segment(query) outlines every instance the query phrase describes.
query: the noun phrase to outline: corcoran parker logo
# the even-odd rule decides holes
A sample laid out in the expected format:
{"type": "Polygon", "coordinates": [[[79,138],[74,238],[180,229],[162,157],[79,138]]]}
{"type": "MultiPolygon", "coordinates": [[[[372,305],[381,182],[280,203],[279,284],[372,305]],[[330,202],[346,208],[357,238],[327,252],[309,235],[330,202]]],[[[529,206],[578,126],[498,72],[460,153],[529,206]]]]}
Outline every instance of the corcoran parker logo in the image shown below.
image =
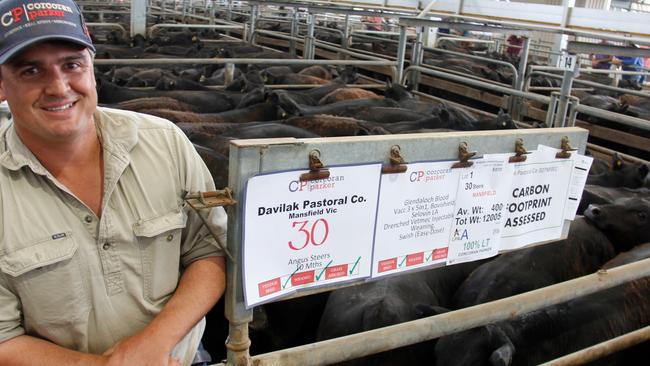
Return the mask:
{"type": "Polygon", "coordinates": [[[289,192],[301,192],[305,191],[309,192],[319,190],[324,190],[331,189],[335,188],[337,182],[344,181],[344,176],[330,176],[330,177],[323,179],[311,181],[290,181],[288,187],[289,192]]]}
{"type": "Polygon", "coordinates": [[[68,6],[56,3],[44,2],[38,2],[34,3],[23,4],[21,7],[16,7],[4,13],[0,17],[0,24],[5,27],[9,27],[13,25],[19,24],[25,21],[29,22],[34,21],[40,18],[47,17],[62,18],[66,16],[66,13],[74,14],[73,9],[68,6]]]}

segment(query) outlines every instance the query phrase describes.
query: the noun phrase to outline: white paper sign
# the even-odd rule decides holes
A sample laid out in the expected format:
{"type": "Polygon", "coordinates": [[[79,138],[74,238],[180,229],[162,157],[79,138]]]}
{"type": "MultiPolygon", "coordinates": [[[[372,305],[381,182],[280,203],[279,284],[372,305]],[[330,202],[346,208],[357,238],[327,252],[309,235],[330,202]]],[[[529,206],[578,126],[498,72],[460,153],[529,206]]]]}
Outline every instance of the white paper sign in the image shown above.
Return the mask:
{"type": "Polygon", "coordinates": [[[506,203],[505,218],[502,235],[501,250],[508,250],[520,248],[533,243],[557,239],[561,238],[565,217],[565,208],[573,164],[572,159],[555,159],[555,151],[546,150],[544,146],[539,146],[537,150],[528,155],[526,161],[514,164],[512,184],[509,189],[506,203]]]}
{"type": "Polygon", "coordinates": [[[566,219],[571,220],[575,218],[588,176],[589,171],[593,161],[593,157],[581,155],[576,153],[572,153],[573,167],[570,185],[567,200],[565,212],[566,212],[566,219]]]}
{"type": "Polygon", "coordinates": [[[460,169],[460,178],[456,198],[455,215],[450,232],[449,249],[447,264],[451,264],[482,259],[496,255],[499,251],[505,196],[511,181],[511,174],[504,174],[503,170],[508,168],[502,160],[480,160],[474,162],[473,167],[460,169]]]}
{"type": "Polygon", "coordinates": [[[449,169],[454,162],[427,162],[409,164],[406,172],[398,174],[384,174],[381,178],[380,198],[375,235],[375,244],[373,256],[372,277],[378,277],[438,263],[445,263],[447,256],[449,233],[454,215],[455,198],[460,174],[458,169],[449,169]]]}
{"type": "Polygon", "coordinates": [[[244,264],[244,290],[246,306],[250,307],[300,289],[368,277],[370,273],[374,226],[380,177],[381,164],[363,165],[330,168],[330,177],[324,180],[300,182],[298,178],[303,171],[295,171],[255,176],[247,182],[245,203],[243,260],[244,264]]]}

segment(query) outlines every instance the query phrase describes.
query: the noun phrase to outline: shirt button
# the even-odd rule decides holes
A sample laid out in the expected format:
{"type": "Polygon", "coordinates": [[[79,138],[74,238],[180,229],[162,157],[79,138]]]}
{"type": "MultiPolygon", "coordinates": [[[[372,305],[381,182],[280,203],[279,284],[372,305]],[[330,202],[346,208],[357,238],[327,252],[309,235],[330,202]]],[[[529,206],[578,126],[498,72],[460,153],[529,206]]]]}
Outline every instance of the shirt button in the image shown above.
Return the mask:
{"type": "Polygon", "coordinates": [[[91,215],[87,215],[86,217],[85,215],[84,221],[88,223],[91,223],[93,221],[93,217],[91,215]]]}
{"type": "Polygon", "coordinates": [[[102,247],[104,250],[108,250],[111,246],[111,244],[109,243],[104,243],[102,247]]]}
{"type": "Polygon", "coordinates": [[[172,241],[174,237],[174,236],[173,234],[169,234],[166,239],[168,240],[166,241],[172,241]]]}

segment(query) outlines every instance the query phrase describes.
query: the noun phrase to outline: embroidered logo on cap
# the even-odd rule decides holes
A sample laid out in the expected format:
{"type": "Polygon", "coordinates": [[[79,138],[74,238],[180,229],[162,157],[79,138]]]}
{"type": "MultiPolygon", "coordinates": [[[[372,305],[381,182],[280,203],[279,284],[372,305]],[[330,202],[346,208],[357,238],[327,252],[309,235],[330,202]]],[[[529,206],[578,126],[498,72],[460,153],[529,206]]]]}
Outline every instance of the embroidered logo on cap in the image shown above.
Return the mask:
{"type": "Polygon", "coordinates": [[[66,16],[66,13],[74,14],[73,8],[62,4],[46,2],[41,2],[37,3],[32,3],[24,4],[20,7],[13,8],[0,16],[0,22],[5,28],[20,23],[24,20],[28,21],[34,21],[39,18],[47,17],[58,18],[62,18],[66,16]]]}

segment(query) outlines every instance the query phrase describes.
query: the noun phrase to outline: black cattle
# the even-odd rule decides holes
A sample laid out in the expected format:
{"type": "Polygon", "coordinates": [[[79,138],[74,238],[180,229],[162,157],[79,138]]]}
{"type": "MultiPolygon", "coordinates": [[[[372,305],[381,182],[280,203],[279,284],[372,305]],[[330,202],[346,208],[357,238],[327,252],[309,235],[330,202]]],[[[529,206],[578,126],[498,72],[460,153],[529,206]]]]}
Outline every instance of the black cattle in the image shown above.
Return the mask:
{"type": "Polygon", "coordinates": [[[603,159],[595,158],[594,159],[590,168],[589,173],[591,175],[604,173],[610,170],[620,170],[626,163],[618,153],[614,153],[611,158],[609,162],[603,159]]]}
{"type": "Polygon", "coordinates": [[[455,308],[461,308],[491,301],[543,287],[595,272],[607,261],[616,255],[617,250],[604,233],[588,220],[578,216],[571,226],[567,239],[523,249],[504,253],[491,261],[478,267],[459,288],[454,297],[455,308]]]}
{"type": "Polygon", "coordinates": [[[131,75],[126,81],[124,86],[129,87],[146,87],[155,86],[161,79],[166,78],[175,78],[171,71],[158,68],[152,68],[139,71],[131,75]]]}
{"type": "Polygon", "coordinates": [[[606,187],[617,187],[638,188],[647,184],[648,174],[650,172],[650,168],[647,164],[641,163],[635,163],[631,164],[623,164],[623,166],[614,170],[610,170],[597,174],[592,174],[587,177],[586,183],[589,184],[598,185],[606,187]]]}
{"type": "Polygon", "coordinates": [[[347,100],[358,99],[381,98],[382,97],[369,90],[358,88],[348,87],[337,89],[329,93],[319,100],[317,104],[320,105],[324,105],[342,101],[347,100]]]}
{"type": "MultiPolygon", "coordinates": [[[[440,338],[435,348],[437,365],[452,366],[476,366],[513,365],[519,366],[536,365],[630,332],[650,324],[650,278],[646,277],[639,280],[543,309],[519,316],[513,320],[505,321],[440,338]]],[[[642,365],[647,360],[648,350],[636,349],[631,352],[622,352],[589,364],[592,365],[642,365]]]]}
{"type": "Polygon", "coordinates": [[[317,115],[313,116],[294,116],[278,122],[302,128],[324,137],[343,136],[376,135],[381,135],[391,133],[379,125],[346,117],[342,117],[323,115],[317,115]]]}
{"type": "Polygon", "coordinates": [[[254,329],[250,330],[251,346],[251,354],[259,354],[315,342],[320,317],[327,301],[329,292],[322,293],[265,304],[255,308],[254,315],[254,329]],[[259,321],[259,316],[263,316],[263,321],[259,321]]]}
{"type": "Polygon", "coordinates": [[[599,205],[591,205],[584,211],[584,215],[598,227],[616,246],[622,250],[628,250],[641,243],[650,242],[650,198],[620,198],[612,203],[599,205]]]}
{"type": "Polygon", "coordinates": [[[208,168],[214,181],[216,189],[222,189],[228,185],[228,175],[229,170],[228,157],[209,148],[195,144],[194,145],[196,150],[208,168]]]}
{"type": "MultiPolygon", "coordinates": [[[[396,324],[446,312],[455,289],[480,262],[476,261],[443,267],[381,279],[357,286],[339,289],[331,292],[319,324],[317,339],[324,340],[396,324]]],[[[433,358],[433,341],[423,343],[389,351],[355,360],[341,363],[346,366],[359,365],[414,365],[433,358]]]]}
{"type": "Polygon", "coordinates": [[[156,90],[134,90],[121,87],[100,78],[97,81],[97,87],[99,102],[106,104],[112,104],[138,98],[155,97],[168,97],[195,106],[202,113],[216,113],[233,109],[239,102],[241,96],[215,91],[178,91],[174,90],[170,91],[156,90]]]}
{"type": "Polygon", "coordinates": [[[224,137],[228,137],[242,139],[265,138],[296,137],[294,138],[307,138],[320,137],[320,136],[301,128],[289,125],[277,123],[264,123],[260,124],[255,124],[251,126],[246,125],[229,131],[223,134],[224,137]]]}
{"type": "Polygon", "coordinates": [[[199,109],[196,107],[186,103],[181,102],[175,99],[166,97],[152,97],[150,98],[138,98],[120,102],[112,106],[116,108],[135,111],[162,109],[170,109],[181,112],[194,112],[198,113],[199,109]]]}
{"type": "Polygon", "coordinates": [[[191,80],[171,75],[166,75],[161,78],[155,82],[154,86],[156,90],[215,90],[211,88],[196,81],[191,80]]]}
{"type": "Polygon", "coordinates": [[[392,99],[398,102],[400,107],[426,114],[433,114],[436,105],[440,105],[443,103],[426,102],[420,101],[415,95],[410,92],[411,88],[410,87],[405,87],[399,84],[393,84],[389,82],[384,92],[385,97],[392,99]]]}
{"type": "Polygon", "coordinates": [[[646,198],[650,197],[650,188],[643,187],[639,188],[613,187],[605,187],[597,185],[586,184],[584,188],[577,212],[581,214],[586,210],[589,205],[594,204],[605,204],[612,203],[620,198],[631,197],[646,198]]]}
{"type": "Polygon", "coordinates": [[[603,265],[602,269],[609,269],[626,264],[649,258],[650,258],[650,243],[644,243],[636,246],[630,250],[619,254],[615,257],[603,265]]]}
{"type": "Polygon", "coordinates": [[[302,116],[323,114],[328,115],[352,117],[355,118],[360,113],[379,107],[397,107],[398,103],[390,99],[359,99],[355,100],[338,102],[321,106],[312,106],[300,105],[294,101],[288,93],[271,93],[270,99],[284,109],[289,114],[302,116]]]}

